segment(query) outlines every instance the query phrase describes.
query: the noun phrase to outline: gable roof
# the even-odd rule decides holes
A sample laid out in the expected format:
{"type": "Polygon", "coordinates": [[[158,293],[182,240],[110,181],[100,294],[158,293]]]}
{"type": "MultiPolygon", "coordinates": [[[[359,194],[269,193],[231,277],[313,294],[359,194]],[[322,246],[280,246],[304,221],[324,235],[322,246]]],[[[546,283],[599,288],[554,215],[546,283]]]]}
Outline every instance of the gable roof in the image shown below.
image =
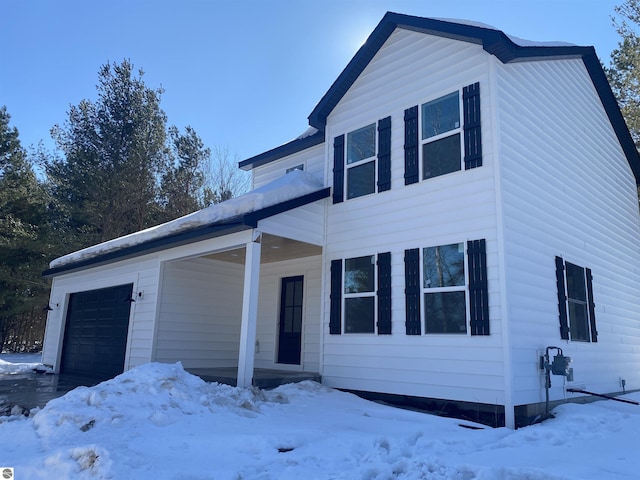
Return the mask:
{"type": "MultiPolygon", "coordinates": [[[[486,52],[496,57],[503,63],[555,59],[578,58],[582,59],[589,75],[636,179],[636,183],[640,185],[640,157],[596,53],[592,46],[578,46],[553,42],[538,43],[520,40],[492,27],[475,23],[419,17],[388,12],[322,98],[308,117],[309,125],[318,129],[317,135],[323,134],[328,116],[360,75],[396,28],[404,29],[481,45],[486,52]]],[[[308,148],[301,142],[295,140],[278,148],[241,162],[241,168],[252,168],[308,148]]]]}

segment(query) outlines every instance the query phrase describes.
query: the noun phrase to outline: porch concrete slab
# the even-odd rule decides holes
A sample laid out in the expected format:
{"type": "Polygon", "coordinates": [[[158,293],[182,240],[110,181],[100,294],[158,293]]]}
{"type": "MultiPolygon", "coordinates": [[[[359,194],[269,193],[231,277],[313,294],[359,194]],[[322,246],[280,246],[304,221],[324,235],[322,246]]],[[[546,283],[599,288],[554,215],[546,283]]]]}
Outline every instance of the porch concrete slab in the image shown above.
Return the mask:
{"type": "Polygon", "coordinates": [[[98,379],[80,376],[47,374],[43,373],[32,372],[17,374],[0,374],[0,415],[8,415],[14,406],[18,406],[27,411],[37,407],[43,407],[49,401],[63,395],[79,386],[92,386],[97,384],[102,380],[98,379]]]}
{"type": "MultiPolygon", "coordinates": [[[[253,385],[259,388],[266,389],[271,389],[289,383],[296,383],[308,380],[319,382],[321,381],[321,377],[318,373],[297,371],[288,371],[272,369],[254,369],[253,376],[253,385]]],[[[186,371],[201,378],[207,382],[215,382],[233,386],[237,386],[237,368],[187,368],[186,371]]]]}

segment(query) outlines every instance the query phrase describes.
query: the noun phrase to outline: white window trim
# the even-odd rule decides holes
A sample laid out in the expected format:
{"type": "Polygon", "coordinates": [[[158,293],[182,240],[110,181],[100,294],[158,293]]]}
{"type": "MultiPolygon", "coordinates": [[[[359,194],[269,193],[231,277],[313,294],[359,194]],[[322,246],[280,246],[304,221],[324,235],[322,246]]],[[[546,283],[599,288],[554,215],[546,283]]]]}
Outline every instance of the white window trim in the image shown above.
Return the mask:
{"type": "Polygon", "coordinates": [[[377,183],[378,171],[378,164],[377,160],[378,156],[378,121],[372,123],[368,123],[361,127],[351,130],[345,135],[344,148],[344,177],[343,181],[344,187],[344,200],[353,200],[369,196],[377,193],[378,191],[377,183]],[[372,124],[374,127],[374,155],[371,156],[352,163],[348,163],[349,135],[357,131],[371,126],[372,124]],[[349,169],[367,164],[368,163],[374,161],[374,187],[373,192],[355,197],[349,197],[349,184],[348,179],[349,169]]]}
{"type": "Polygon", "coordinates": [[[378,258],[377,253],[373,255],[363,255],[348,257],[343,259],[342,274],[342,283],[341,287],[342,291],[342,319],[341,317],[343,334],[352,335],[377,335],[378,331],[377,290],[378,292],[378,273],[377,264],[378,258]],[[347,260],[361,257],[373,257],[373,275],[374,279],[373,290],[369,292],[349,293],[345,293],[346,269],[347,260]],[[350,298],[366,298],[369,297],[374,297],[373,332],[347,332],[346,304],[346,300],[350,298]]]}
{"type": "Polygon", "coordinates": [[[432,180],[458,173],[464,170],[464,127],[463,122],[464,120],[463,91],[462,87],[457,89],[451,89],[446,92],[421,102],[418,105],[418,173],[420,182],[432,180]],[[425,139],[422,138],[423,115],[422,110],[423,105],[430,102],[446,96],[457,91],[459,100],[459,127],[425,139]],[[457,132],[460,136],[460,169],[446,174],[440,175],[434,177],[424,178],[424,164],[423,153],[424,145],[430,143],[443,139],[456,134],[457,132]]]}
{"type": "Polygon", "coordinates": [[[304,162],[303,163],[297,164],[294,166],[290,167],[285,170],[285,174],[287,174],[293,171],[298,170],[304,171],[306,170],[306,166],[304,162]]]}
{"type": "Polygon", "coordinates": [[[420,304],[421,316],[422,335],[435,335],[442,336],[446,335],[456,337],[471,336],[470,319],[470,304],[469,281],[469,268],[468,266],[467,241],[454,241],[440,244],[424,246],[419,249],[421,298],[420,304]],[[463,244],[463,250],[464,272],[465,282],[463,286],[433,287],[424,287],[424,249],[453,244],[463,244]],[[456,292],[461,291],[465,292],[465,333],[444,333],[427,332],[426,323],[426,307],[425,294],[432,293],[456,292]]]}
{"type": "Polygon", "coordinates": [[[593,338],[591,313],[589,307],[589,294],[587,284],[587,267],[573,261],[563,258],[564,268],[563,272],[565,293],[566,298],[564,307],[565,307],[568,332],[569,340],[570,342],[593,343],[592,338],[593,338]],[[581,269],[582,269],[584,285],[585,289],[586,301],[569,298],[568,271],[567,264],[571,264],[581,269]],[[569,307],[571,302],[584,305],[586,309],[586,329],[588,337],[587,339],[575,339],[572,332],[571,311],[569,307]]]}

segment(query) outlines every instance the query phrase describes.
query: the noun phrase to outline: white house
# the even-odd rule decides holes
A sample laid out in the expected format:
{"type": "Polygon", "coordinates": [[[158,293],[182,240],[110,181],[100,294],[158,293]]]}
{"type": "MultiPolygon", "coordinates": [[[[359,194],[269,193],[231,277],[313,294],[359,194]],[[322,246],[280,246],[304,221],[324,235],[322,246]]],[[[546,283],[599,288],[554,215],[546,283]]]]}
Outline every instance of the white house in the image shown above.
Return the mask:
{"type": "Polygon", "coordinates": [[[239,385],[248,386],[260,369],[316,373],[324,385],[394,399],[446,405],[477,413],[477,419],[511,427],[526,424],[544,408],[547,393],[551,401],[584,398],[569,389],[609,394],[640,388],[640,222],[637,193],[640,159],[593,48],[561,44],[532,44],[486,26],[388,13],[308,117],[310,130],[293,141],[240,163],[240,167],[252,171],[255,192],[159,227],[108,242],[55,260],[44,274],[53,280],[43,360],[57,371],[112,375],[149,361],[182,362],[186,369],[233,369],[239,385]],[[572,358],[573,377],[554,376],[547,392],[540,358],[548,349],[572,358]]]}

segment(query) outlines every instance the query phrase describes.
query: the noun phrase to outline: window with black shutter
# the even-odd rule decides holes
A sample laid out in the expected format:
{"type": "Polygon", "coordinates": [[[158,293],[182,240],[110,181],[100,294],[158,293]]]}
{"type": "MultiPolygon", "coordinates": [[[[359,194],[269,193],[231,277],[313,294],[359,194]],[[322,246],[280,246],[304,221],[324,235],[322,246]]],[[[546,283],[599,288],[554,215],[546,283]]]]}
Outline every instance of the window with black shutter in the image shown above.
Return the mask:
{"type": "Polygon", "coordinates": [[[470,320],[471,335],[490,335],[489,322],[488,287],[486,253],[486,241],[482,239],[467,242],[467,246],[468,268],[470,320]]]}
{"type": "Polygon", "coordinates": [[[334,184],[333,203],[340,203],[347,199],[351,199],[391,189],[391,117],[386,117],[375,123],[365,126],[334,139],[334,159],[333,178],[334,184]]]}
{"type": "Polygon", "coordinates": [[[593,297],[593,279],[591,270],[566,261],[561,257],[556,257],[556,281],[557,289],[561,338],[572,341],[597,342],[597,334],[595,312],[595,305],[593,297]]]}
{"type": "Polygon", "coordinates": [[[418,248],[405,250],[405,310],[406,320],[405,322],[407,335],[421,335],[421,327],[420,296],[421,292],[420,285],[420,254],[418,248]]]}
{"type": "Polygon", "coordinates": [[[331,279],[330,292],[330,320],[329,324],[330,330],[330,334],[341,334],[342,301],[342,260],[331,260],[330,279],[331,279]]]}
{"type": "Polygon", "coordinates": [[[391,270],[391,252],[378,254],[378,288],[377,292],[378,312],[378,317],[377,321],[378,329],[378,334],[392,334],[392,307],[391,270]]]}
{"type": "Polygon", "coordinates": [[[444,175],[462,170],[463,166],[465,170],[482,166],[482,147],[480,105],[480,84],[476,83],[463,88],[405,110],[405,185],[409,184],[444,175]]]}
{"type": "Polygon", "coordinates": [[[343,202],[344,198],[344,134],[334,138],[334,156],[333,179],[333,202],[334,204],[343,202]]]}
{"type": "Polygon", "coordinates": [[[330,312],[330,334],[336,334],[377,333],[381,335],[391,334],[391,302],[392,298],[391,285],[391,254],[387,252],[376,255],[370,255],[331,261],[330,312]]]}
{"type": "Polygon", "coordinates": [[[405,110],[404,115],[405,138],[404,149],[405,171],[404,176],[406,185],[417,183],[419,180],[418,145],[419,145],[418,136],[418,105],[405,110]]]}
{"type": "Polygon", "coordinates": [[[406,334],[419,336],[423,325],[425,334],[461,334],[490,335],[488,281],[486,251],[486,241],[481,239],[451,244],[438,245],[405,251],[405,272],[406,334]]]}
{"type": "Polygon", "coordinates": [[[464,162],[466,170],[482,166],[482,144],[480,114],[480,86],[478,82],[474,84],[463,88],[463,105],[464,127],[464,162]]]}
{"type": "Polygon", "coordinates": [[[378,192],[386,191],[391,189],[391,116],[381,119],[378,123],[378,192]]]}

